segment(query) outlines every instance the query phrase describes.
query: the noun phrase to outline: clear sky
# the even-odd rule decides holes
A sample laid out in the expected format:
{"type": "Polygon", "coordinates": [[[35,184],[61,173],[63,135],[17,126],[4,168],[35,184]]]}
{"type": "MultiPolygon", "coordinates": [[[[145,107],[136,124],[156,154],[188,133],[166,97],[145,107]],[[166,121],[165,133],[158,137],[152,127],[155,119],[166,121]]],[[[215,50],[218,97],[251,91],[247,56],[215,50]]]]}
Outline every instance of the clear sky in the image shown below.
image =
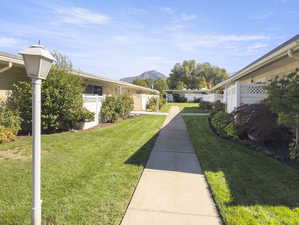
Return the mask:
{"type": "Polygon", "coordinates": [[[41,40],[42,44],[52,50],[57,50],[69,56],[76,69],[116,79],[128,76],[137,75],[145,71],[155,69],[167,75],[175,63],[188,59],[194,59],[200,62],[208,62],[225,68],[231,73],[235,72],[284,41],[299,33],[299,0],[253,0],[249,1],[231,0],[131,0],[34,0],[1,0],[0,27],[0,50],[16,54],[22,49],[41,40]]]}

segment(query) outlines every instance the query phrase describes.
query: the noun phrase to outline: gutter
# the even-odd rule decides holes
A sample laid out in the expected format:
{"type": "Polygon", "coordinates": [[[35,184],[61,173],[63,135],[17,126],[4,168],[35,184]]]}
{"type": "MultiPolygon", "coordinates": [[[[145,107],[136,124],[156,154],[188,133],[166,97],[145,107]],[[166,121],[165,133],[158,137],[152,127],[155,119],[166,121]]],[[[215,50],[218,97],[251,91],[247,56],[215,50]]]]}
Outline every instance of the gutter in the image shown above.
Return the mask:
{"type": "MultiPolygon", "coordinates": [[[[230,78],[220,83],[213,87],[210,91],[213,91],[223,86],[240,78],[247,75],[252,72],[272,62],[285,56],[285,55],[289,55],[291,57],[289,54],[290,52],[291,56],[293,52],[299,49],[299,35],[295,36],[295,37],[284,43],[268,53],[242,69],[230,78]]],[[[296,57],[295,55],[294,58],[296,57]]]]}
{"type": "MultiPolygon", "coordinates": [[[[74,70],[71,70],[70,72],[75,75],[77,75],[81,77],[95,80],[113,83],[114,84],[120,85],[133,88],[138,90],[142,90],[151,92],[157,94],[161,93],[160,92],[156,90],[148,88],[143,87],[125,82],[121,81],[118,81],[103,77],[95,75],[82,72],[74,70]]],[[[7,63],[12,63],[15,65],[23,67],[24,66],[24,62],[22,58],[14,55],[9,56],[5,55],[1,55],[1,51],[0,54],[0,61],[9,62],[7,63]]],[[[1,72],[2,68],[0,71],[1,72]]]]}

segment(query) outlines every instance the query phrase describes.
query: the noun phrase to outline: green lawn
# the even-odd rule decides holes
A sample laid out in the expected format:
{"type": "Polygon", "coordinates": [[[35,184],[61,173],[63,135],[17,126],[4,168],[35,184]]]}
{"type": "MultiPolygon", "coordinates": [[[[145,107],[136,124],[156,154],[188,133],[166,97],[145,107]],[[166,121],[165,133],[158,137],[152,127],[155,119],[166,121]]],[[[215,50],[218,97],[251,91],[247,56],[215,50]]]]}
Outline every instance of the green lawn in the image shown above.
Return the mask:
{"type": "MultiPolygon", "coordinates": [[[[164,116],[147,116],[129,120],[105,128],[74,133],[66,133],[42,136],[42,179],[43,225],[94,225],[98,224],[105,225],[119,224],[143,169],[153,145],[155,137],[164,119],[164,116]]],[[[0,144],[0,225],[30,225],[31,215],[31,138],[25,138],[15,142],[0,144]]]]}
{"type": "Polygon", "coordinates": [[[214,135],[209,128],[207,118],[191,117],[184,117],[195,148],[205,174],[210,185],[217,204],[224,219],[227,225],[299,225],[299,172],[275,160],[248,149],[245,147],[220,138],[214,135]]]}
{"type": "Polygon", "coordinates": [[[177,106],[179,107],[181,112],[186,113],[196,113],[200,112],[199,109],[199,103],[166,103],[161,109],[160,111],[163,112],[168,112],[171,106],[177,106]]]}

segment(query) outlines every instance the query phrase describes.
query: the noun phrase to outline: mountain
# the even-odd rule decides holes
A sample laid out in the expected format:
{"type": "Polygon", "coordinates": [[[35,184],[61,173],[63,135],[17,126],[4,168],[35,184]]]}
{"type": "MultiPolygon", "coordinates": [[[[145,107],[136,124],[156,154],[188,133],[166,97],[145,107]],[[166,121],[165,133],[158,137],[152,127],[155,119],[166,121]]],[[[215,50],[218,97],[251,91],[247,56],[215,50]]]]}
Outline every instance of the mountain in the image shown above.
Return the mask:
{"type": "Polygon", "coordinates": [[[149,71],[147,71],[137,76],[127,77],[121,79],[121,81],[123,81],[131,83],[136,79],[149,79],[156,80],[163,79],[167,79],[167,77],[163,74],[157,71],[153,70],[149,71]]]}

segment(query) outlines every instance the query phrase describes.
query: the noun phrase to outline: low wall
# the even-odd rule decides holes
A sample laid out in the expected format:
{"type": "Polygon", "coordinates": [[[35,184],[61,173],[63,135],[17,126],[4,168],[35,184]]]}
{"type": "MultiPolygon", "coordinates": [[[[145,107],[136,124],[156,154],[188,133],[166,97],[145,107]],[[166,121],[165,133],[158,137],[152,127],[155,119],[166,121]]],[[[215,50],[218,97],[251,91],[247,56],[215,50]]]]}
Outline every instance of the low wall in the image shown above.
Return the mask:
{"type": "Polygon", "coordinates": [[[101,122],[100,113],[103,101],[104,101],[104,97],[103,96],[91,95],[83,95],[83,106],[90,111],[95,113],[95,117],[93,121],[85,123],[84,124],[83,129],[87,129],[93,127],[97,125],[101,122]]]}
{"type": "Polygon", "coordinates": [[[134,105],[134,110],[137,111],[145,111],[146,109],[146,107],[150,99],[150,98],[154,97],[159,98],[159,95],[155,95],[141,94],[136,94],[131,97],[133,97],[134,105]]]}
{"type": "Polygon", "coordinates": [[[203,101],[212,102],[220,101],[223,102],[223,95],[221,94],[204,94],[206,95],[202,95],[202,99],[203,101]]]}

